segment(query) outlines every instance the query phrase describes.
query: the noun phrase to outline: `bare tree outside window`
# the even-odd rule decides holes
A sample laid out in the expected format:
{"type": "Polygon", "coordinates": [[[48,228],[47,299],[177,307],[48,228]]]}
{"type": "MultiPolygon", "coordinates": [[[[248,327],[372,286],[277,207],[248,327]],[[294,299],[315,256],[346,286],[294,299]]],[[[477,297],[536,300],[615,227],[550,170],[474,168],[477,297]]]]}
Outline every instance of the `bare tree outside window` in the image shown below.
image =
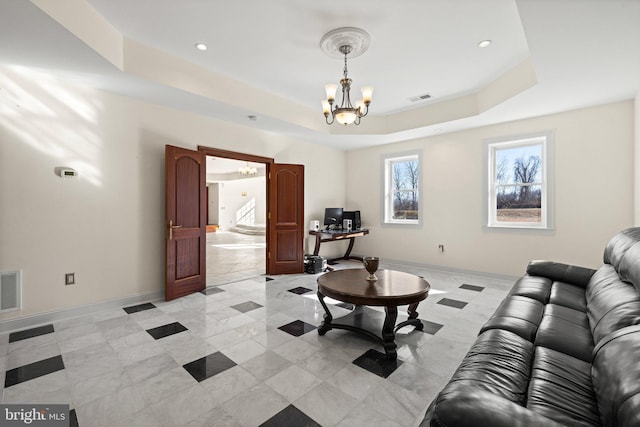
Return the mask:
{"type": "Polygon", "coordinates": [[[409,160],[405,161],[393,162],[393,188],[394,194],[393,215],[393,219],[418,219],[418,191],[419,173],[417,160],[409,160]]]}
{"type": "Polygon", "coordinates": [[[541,222],[542,213],[542,145],[521,146],[500,148],[495,150],[495,201],[497,222],[541,222]]]}
{"type": "Polygon", "coordinates": [[[392,157],[386,158],[384,163],[385,167],[385,215],[384,219],[385,223],[394,223],[417,224],[420,217],[420,195],[419,191],[420,181],[420,169],[419,154],[397,157],[392,157]]]}

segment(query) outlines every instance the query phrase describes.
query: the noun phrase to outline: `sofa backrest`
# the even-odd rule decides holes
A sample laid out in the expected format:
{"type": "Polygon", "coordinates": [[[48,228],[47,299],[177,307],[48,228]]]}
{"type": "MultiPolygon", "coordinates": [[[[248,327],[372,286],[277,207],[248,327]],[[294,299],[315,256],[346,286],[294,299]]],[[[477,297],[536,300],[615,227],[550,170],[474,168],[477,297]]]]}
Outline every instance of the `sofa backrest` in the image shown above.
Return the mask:
{"type": "Polygon", "coordinates": [[[633,285],[621,280],[613,266],[605,264],[593,275],[587,286],[585,295],[587,304],[587,314],[595,345],[606,336],[626,326],[640,324],[640,296],[633,285]]]}
{"type": "Polygon", "coordinates": [[[634,285],[640,293],[640,227],[634,227],[622,231],[611,239],[605,249],[604,254],[604,263],[612,266],[617,272],[621,279],[634,285]]]}
{"type": "Polygon", "coordinates": [[[596,345],[604,338],[622,328],[632,325],[640,324],[640,295],[638,291],[640,284],[640,228],[630,228],[619,233],[610,240],[604,252],[604,258],[605,264],[593,274],[587,285],[586,292],[587,312],[594,342],[596,345]]]}
{"type": "Polygon", "coordinates": [[[592,375],[593,387],[596,394],[599,409],[604,426],[640,426],[640,364],[637,357],[640,353],[640,324],[624,328],[606,337],[593,350],[592,375]]]}

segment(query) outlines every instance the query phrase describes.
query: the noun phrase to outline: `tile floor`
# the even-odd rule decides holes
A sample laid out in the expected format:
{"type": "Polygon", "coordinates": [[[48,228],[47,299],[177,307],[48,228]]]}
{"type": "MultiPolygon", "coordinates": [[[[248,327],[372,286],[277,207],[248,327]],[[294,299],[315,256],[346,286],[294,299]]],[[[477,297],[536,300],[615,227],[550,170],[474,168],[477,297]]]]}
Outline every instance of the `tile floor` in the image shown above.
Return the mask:
{"type": "MultiPolygon", "coordinates": [[[[223,285],[170,302],[158,301],[106,311],[0,336],[0,368],[5,374],[2,403],[70,403],[72,426],[334,426],[417,426],[429,402],[443,386],[468,349],[477,332],[512,286],[511,281],[383,264],[381,268],[394,268],[423,276],[433,285],[429,298],[417,308],[425,327],[423,332],[409,327],[397,331],[398,361],[391,362],[382,357],[382,346],[348,331],[332,330],[320,337],[315,329],[322,321],[323,310],[316,296],[316,275],[258,276],[223,285]]],[[[335,317],[348,312],[350,304],[329,305],[335,317]]],[[[359,262],[341,262],[336,268],[360,268],[359,262]]]]}
{"type": "Polygon", "coordinates": [[[215,286],[265,274],[266,269],[265,259],[266,243],[266,235],[252,235],[220,230],[213,233],[207,233],[206,253],[207,265],[207,286],[215,286]]]}

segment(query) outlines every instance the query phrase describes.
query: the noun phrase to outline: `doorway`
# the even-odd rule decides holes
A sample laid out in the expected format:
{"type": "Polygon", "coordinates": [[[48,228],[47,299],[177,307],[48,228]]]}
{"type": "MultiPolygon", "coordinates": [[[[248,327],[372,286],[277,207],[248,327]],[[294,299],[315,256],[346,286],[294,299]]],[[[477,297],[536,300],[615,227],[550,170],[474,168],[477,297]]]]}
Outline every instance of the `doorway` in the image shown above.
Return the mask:
{"type": "Polygon", "coordinates": [[[206,244],[207,214],[206,157],[212,156],[266,164],[266,178],[265,189],[267,196],[266,207],[266,252],[265,273],[270,274],[287,274],[302,273],[304,268],[303,248],[304,216],[304,165],[275,163],[273,159],[199,146],[197,151],[166,144],[165,149],[165,297],[167,301],[202,290],[206,287],[206,244]]]}
{"type": "Polygon", "coordinates": [[[216,286],[265,274],[266,270],[267,182],[266,184],[267,167],[265,163],[245,161],[230,158],[207,155],[206,162],[207,210],[206,257],[207,262],[206,275],[206,286],[216,286]]]}

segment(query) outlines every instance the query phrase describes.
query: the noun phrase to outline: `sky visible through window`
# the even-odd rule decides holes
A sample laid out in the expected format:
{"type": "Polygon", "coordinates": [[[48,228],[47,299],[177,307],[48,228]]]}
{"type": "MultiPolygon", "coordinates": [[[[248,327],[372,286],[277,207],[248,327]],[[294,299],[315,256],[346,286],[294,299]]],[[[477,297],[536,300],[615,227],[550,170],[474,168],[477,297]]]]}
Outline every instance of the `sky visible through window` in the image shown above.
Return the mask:
{"type": "MultiPolygon", "coordinates": [[[[536,156],[542,159],[542,146],[538,144],[535,145],[523,146],[499,149],[496,150],[496,157],[495,161],[496,169],[496,178],[499,184],[514,184],[520,182],[515,180],[515,163],[517,159],[522,159],[526,160],[532,156],[536,156]]],[[[538,168],[537,172],[532,182],[540,182],[542,169],[538,168]]]]}

